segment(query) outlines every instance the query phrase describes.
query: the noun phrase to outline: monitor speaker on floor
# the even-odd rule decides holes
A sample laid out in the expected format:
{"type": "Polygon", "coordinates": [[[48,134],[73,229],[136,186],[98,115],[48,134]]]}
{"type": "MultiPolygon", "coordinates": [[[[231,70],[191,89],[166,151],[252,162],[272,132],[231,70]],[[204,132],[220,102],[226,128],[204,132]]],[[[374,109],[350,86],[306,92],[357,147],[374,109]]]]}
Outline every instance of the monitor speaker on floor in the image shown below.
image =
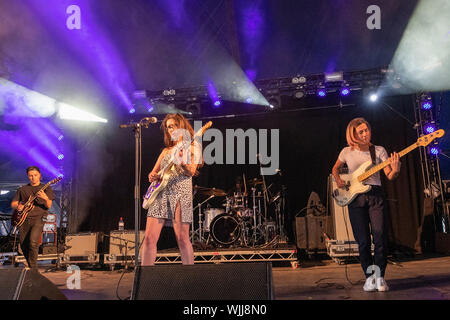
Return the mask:
{"type": "Polygon", "coordinates": [[[2,289],[0,291],[0,300],[67,300],[63,293],[49,280],[43,276],[37,271],[26,268],[14,268],[10,269],[0,269],[0,281],[2,289]]]}
{"type": "Polygon", "coordinates": [[[273,300],[272,265],[267,262],[245,262],[243,263],[205,264],[140,266],[136,269],[132,293],[132,300],[255,300],[273,300]]]}

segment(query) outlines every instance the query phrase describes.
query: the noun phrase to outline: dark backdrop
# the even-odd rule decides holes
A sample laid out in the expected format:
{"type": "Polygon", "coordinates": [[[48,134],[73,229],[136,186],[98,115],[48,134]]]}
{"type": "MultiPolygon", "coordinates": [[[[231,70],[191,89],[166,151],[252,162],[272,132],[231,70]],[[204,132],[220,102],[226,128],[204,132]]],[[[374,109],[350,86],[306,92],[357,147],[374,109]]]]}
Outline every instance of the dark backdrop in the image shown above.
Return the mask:
{"type": "MultiPolygon", "coordinates": [[[[243,115],[232,118],[213,119],[213,126],[224,132],[224,128],[255,128],[280,129],[280,167],[283,176],[266,176],[267,184],[274,183],[276,189],[277,185],[284,184],[287,188],[286,228],[292,242],[295,242],[292,227],[295,215],[306,206],[309,195],[313,191],[318,193],[322,202],[326,204],[327,192],[327,179],[341,149],[346,146],[345,131],[348,122],[355,117],[364,117],[372,124],[372,140],[375,144],[384,146],[389,153],[403,149],[416,141],[416,132],[412,125],[387,108],[381,105],[369,105],[359,100],[355,100],[355,105],[344,107],[296,109],[289,110],[281,109],[276,112],[259,115],[243,115]]],[[[120,129],[115,124],[104,128],[91,142],[83,145],[78,154],[78,171],[74,180],[75,194],[74,205],[69,227],[71,232],[90,231],[109,231],[117,228],[119,217],[124,217],[127,229],[134,229],[134,201],[133,197],[134,177],[134,135],[130,129],[120,129]]],[[[390,238],[396,244],[413,248],[417,238],[417,230],[420,224],[423,193],[419,156],[417,150],[402,158],[402,169],[400,177],[392,183],[382,176],[388,200],[388,212],[390,216],[391,226],[390,238]]],[[[233,186],[235,177],[245,173],[247,178],[260,178],[258,165],[216,165],[203,166],[199,176],[194,178],[194,184],[205,187],[214,187],[227,190],[233,186]]],[[[141,195],[148,188],[147,176],[163,147],[161,131],[158,124],[144,130],[143,139],[143,157],[141,195]]],[[[384,101],[413,122],[414,114],[411,96],[389,97],[384,101]]],[[[145,228],[145,211],[142,211],[141,229],[145,228]]],[[[213,204],[220,205],[219,198],[213,204]]]]}

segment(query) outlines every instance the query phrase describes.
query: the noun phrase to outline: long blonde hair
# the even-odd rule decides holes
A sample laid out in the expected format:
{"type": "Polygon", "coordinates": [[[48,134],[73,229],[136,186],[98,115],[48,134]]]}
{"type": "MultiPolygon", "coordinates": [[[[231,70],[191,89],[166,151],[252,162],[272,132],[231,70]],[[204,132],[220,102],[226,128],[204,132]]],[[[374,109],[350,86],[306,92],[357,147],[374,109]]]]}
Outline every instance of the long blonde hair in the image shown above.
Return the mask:
{"type": "Polygon", "coordinates": [[[346,138],[348,145],[352,148],[362,143],[362,141],[357,138],[356,128],[362,124],[366,124],[370,132],[371,132],[371,126],[364,118],[360,117],[352,120],[351,120],[347,126],[346,133],[346,138]]]}

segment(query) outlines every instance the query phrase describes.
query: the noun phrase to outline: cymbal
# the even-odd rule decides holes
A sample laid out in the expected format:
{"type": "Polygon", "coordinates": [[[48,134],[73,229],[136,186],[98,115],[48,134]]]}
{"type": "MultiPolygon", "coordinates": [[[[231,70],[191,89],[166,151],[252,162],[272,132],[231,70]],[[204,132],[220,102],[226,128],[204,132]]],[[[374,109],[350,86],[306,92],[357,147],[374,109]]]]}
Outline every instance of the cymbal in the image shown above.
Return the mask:
{"type": "Polygon", "coordinates": [[[251,185],[263,184],[263,181],[261,180],[259,180],[256,178],[253,179],[248,181],[248,184],[251,185]]]}
{"type": "Polygon", "coordinates": [[[196,185],[192,188],[194,188],[194,190],[208,190],[212,188],[203,187],[196,185]]]}
{"type": "Polygon", "coordinates": [[[201,187],[196,189],[198,190],[197,192],[203,195],[211,196],[213,195],[217,197],[227,196],[227,194],[224,190],[220,189],[212,188],[205,188],[201,187]]]}

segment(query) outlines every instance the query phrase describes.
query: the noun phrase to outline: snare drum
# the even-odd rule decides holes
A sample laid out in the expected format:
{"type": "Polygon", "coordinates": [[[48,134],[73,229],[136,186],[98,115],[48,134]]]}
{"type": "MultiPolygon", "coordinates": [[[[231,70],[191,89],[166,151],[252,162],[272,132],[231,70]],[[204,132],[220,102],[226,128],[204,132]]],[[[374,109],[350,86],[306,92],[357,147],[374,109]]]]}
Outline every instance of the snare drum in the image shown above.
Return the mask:
{"type": "Polygon", "coordinates": [[[203,229],[205,232],[209,232],[210,230],[210,226],[214,218],[221,214],[225,212],[225,210],[224,209],[216,208],[209,208],[204,211],[204,220],[203,229]]]}

